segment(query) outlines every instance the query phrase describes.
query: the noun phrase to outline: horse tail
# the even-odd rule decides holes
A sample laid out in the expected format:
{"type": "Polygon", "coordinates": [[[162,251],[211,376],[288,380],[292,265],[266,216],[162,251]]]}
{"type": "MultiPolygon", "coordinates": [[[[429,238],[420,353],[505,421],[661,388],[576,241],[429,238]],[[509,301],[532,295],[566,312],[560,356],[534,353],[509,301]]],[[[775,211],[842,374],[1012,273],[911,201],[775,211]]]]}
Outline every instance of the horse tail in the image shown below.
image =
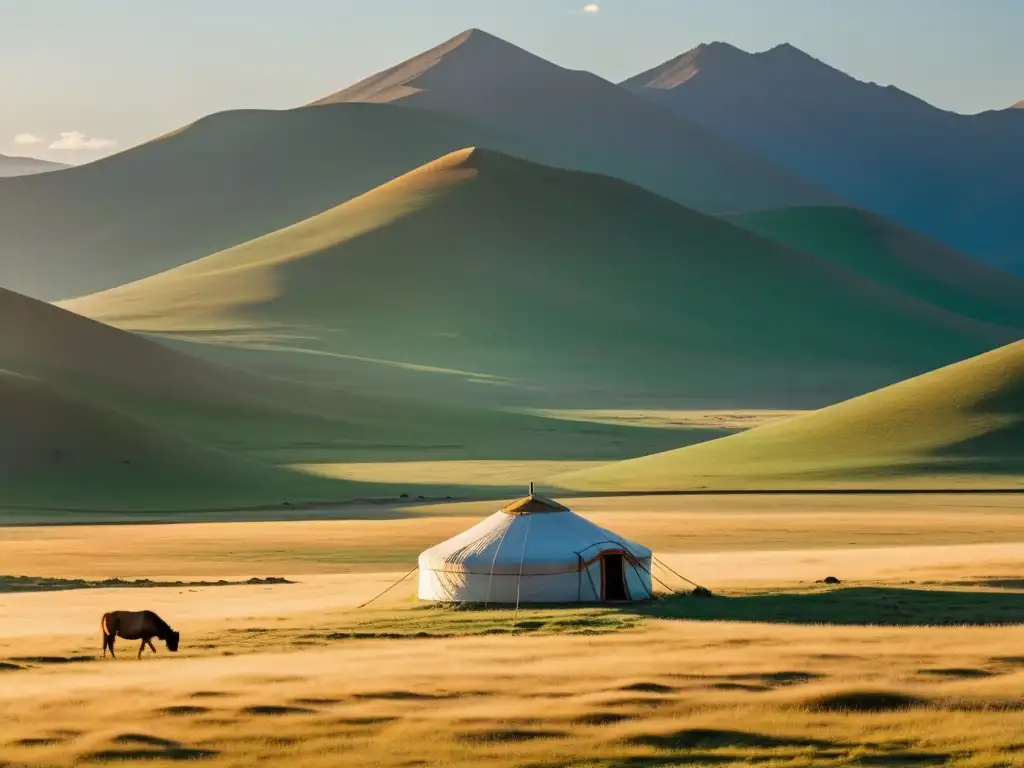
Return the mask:
{"type": "Polygon", "coordinates": [[[105,658],[109,646],[113,656],[112,635],[112,614],[108,613],[104,613],[101,619],[102,642],[103,648],[103,655],[105,658]]]}

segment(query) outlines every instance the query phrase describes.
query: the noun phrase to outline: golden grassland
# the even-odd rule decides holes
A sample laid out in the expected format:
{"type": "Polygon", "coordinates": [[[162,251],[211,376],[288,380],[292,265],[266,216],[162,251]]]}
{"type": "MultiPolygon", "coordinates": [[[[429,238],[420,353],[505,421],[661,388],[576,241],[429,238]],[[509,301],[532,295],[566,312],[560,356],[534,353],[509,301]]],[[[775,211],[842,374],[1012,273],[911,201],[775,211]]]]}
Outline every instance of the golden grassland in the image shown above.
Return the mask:
{"type": "Polygon", "coordinates": [[[260,632],[208,631],[195,639],[214,648],[191,651],[183,658],[151,658],[55,665],[38,664],[30,671],[4,673],[13,680],[0,689],[5,759],[31,764],[71,765],[134,759],[158,766],[194,757],[215,766],[243,766],[261,762],[313,765],[376,765],[627,766],[759,764],[773,766],[882,765],[1010,766],[1021,758],[1023,717],[1018,698],[1023,676],[1020,629],[858,629],[656,622],[637,630],[595,635],[525,635],[395,640],[307,640],[286,650],[261,647],[260,632]]]}
{"type": "Polygon", "coordinates": [[[133,761],[160,767],[191,759],[210,766],[325,765],[662,766],[666,765],[865,766],[939,765],[974,768],[1018,765],[1024,758],[1024,626],[1024,528],[1017,495],[962,496],[789,496],[581,499],[573,506],[600,524],[650,544],[671,567],[716,590],[713,600],[682,597],[636,606],[460,611],[419,605],[410,578],[367,608],[355,609],[411,569],[417,551],[492,511],[493,503],[410,506],[391,519],[5,528],[0,545],[2,573],[67,578],[226,579],[284,576],[296,583],[15,592],[0,578],[0,765],[67,766],[133,761]],[[155,609],[183,633],[182,651],[135,658],[136,644],[119,640],[117,661],[100,660],[99,615],[108,609],[155,609]],[[813,583],[828,574],[844,579],[835,589],[813,583]]]}
{"type": "MultiPolygon", "coordinates": [[[[760,572],[769,580],[822,578],[815,570],[837,561],[863,563],[862,577],[886,577],[909,569],[914,552],[924,552],[914,564],[935,568],[969,547],[1011,546],[1024,539],[1023,498],[1017,494],[768,495],[609,497],[572,499],[571,507],[597,524],[652,547],[666,562],[686,564],[693,575],[714,583],[760,572]],[[899,547],[900,560],[874,559],[876,549],[899,547]],[[723,570],[710,564],[729,563],[723,570]]],[[[477,501],[457,503],[347,506],[323,512],[338,519],[247,522],[228,521],[161,525],[30,526],[2,528],[1,571],[6,574],[74,578],[228,578],[395,571],[414,567],[418,553],[494,512],[503,501],[477,501]]]]}

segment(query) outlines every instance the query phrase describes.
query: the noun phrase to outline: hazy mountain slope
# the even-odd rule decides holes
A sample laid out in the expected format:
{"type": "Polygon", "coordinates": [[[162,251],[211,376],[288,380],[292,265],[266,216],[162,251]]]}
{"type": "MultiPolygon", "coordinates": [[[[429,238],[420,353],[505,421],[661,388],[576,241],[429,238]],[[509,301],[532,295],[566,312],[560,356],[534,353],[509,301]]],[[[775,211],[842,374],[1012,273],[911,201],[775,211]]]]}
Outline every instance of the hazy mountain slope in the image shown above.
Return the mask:
{"type": "Polygon", "coordinates": [[[583,491],[669,491],[702,488],[797,488],[852,485],[955,487],[973,485],[1024,487],[1024,342],[1019,342],[816,412],[696,446],[553,478],[552,485],[583,491]]]}
{"type": "Polygon", "coordinates": [[[0,178],[14,177],[44,173],[71,167],[65,164],[29,157],[0,155],[0,178]]]}
{"type": "Polygon", "coordinates": [[[721,42],[702,46],[624,82],[623,87],[732,142],[819,183],[861,205],[894,218],[970,254],[1019,271],[1023,270],[1024,217],[1020,216],[1024,189],[1023,121],[1013,119],[1012,110],[969,116],[942,111],[896,88],[858,81],[787,44],[753,55],[721,42]]]}
{"type": "Polygon", "coordinates": [[[838,203],[837,196],[752,154],[747,153],[592,74],[564,69],[480,30],[469,30],[429,51],[317,102],[321,105],[342,102],[389,102],[467,118],[499,127],[547,148],[544,155],[529,158],[560,167],[611,175],[645,187],[688,206],[707,212],[733,212],[788,205],[838,203]]]}
{"type": "Polygon", "coordinates": [[[383,105],[360,104],[278,112],[251,110],[221,113],[133,149],[60,174],[5,180],[0,185],[0,285],[34,297],[52,300],[108,288],[163,271],[290,224],[334,206],[443,154],[470,144],[497,145],[518,153],[519,143],[494,130],[449,117],[383,105]]]}
{"type": "Polygon", "coordinates": [[[477,372],[478,379],[508,379],[536,387],[574,389],[581,398],[600,390],[726,403],[830,402],[1018,338],[1021,330],[982,323],[913,299],[820,260],[611,178],[551,169],[485,150],[466,150],[445,157],[335,209],[265,237],[133,284],[65,303],[67,308],[124,328],[200,339],[216,332],[222,340],[313,348],[323,354],[382,358],[420,366],[477,372]]]}
{"type": "Polygon", "coordinates": [[[154,429],[108,409],[97,406],[36,379],[0,370],[0,506],[52,509],[117,510],[164,510],[201,509],[315,500],[333,500],[356,495],[362,486],[325,480],[236,458],[154,429]]]}
{"type": "Polygon", "coordinates": [[[1024,279],[966,256],[937,241],[920,234],[884,217],[862,210],[834,207],[781,209],[733,216],[730,221],[777,241],[808,252],[914,297],[965,316],[993,323],[1024,329],[1024,279]]]}
{"type": "MultiPolygon", "coordinates": [[[[494,413],[421,401],[404,391],[399,398],[351,391],[347,379],[335,375],[319,387],[268,377],[209,362],[47,304],[0,289],[0,368],[25,374],[169,432],[237,453],[259,456],[283,463],[390,457],[394,459],[436,457],[506,459],[621,456],[635,455],[651,444],[668,447],[673,439],[672,431],[602,428],[516,414],[494,413]],[[546,447],[545,433],[558,437],[546,447]]],[[[681,439],[702,439],[712,433],[698,431],[681,439]]]]}
{"type": "Polygon", "coordinates": [[[352,440],[367,439],[366,430],[355,415],[361,402],[330,392],[322,392],[207,362],[39,301],[0,288],[0,369],[26,374],[94,402],[178,434],[241,451],[269,447],[301,437],[312,440],[329,431],[352,440]]]}

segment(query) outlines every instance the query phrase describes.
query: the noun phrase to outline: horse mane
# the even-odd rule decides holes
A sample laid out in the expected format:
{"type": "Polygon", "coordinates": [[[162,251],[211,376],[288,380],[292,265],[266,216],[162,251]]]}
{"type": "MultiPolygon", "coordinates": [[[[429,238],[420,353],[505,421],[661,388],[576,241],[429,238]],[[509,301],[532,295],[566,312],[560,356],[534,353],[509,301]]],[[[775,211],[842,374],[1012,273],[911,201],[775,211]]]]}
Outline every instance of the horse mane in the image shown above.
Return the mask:
{"type": "Polygon", "coordinates": [[[173,629],[160,617],[155,612],[147,611],[157,630],[162,634],[158,636],[162,637],[173,632],[173,629]]]}

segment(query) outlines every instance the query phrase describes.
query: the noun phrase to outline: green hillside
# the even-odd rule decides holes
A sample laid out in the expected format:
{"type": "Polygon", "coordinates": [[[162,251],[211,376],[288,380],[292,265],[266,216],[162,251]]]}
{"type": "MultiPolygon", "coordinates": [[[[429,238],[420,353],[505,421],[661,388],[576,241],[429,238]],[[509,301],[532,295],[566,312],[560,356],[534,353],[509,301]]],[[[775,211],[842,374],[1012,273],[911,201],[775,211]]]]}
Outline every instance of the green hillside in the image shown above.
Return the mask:
{"type": "Polygon", "coordinates": [[[282,111],[242,110],[214,114],[150,142],[93,163],[54,174],[0,180],[0,286],[40,299],[53,300],[109,288],[168,269],[281,228],[342,203],[445,153],[472,144],[494,145],[515,153],[528,151],[519,140],[466,120],[386,105],[346,104],[323,108],[282,111]]]}
{"type": "Polygon", "coordinates": [[[648,492],[705,489],[798,489],[840,487],[870,487],[891,488],[1024,487],[1024,340],[822,410],[696,446],[555,477],[550,483],[573,491],[648,492]]]}
{"type": "Polygon", "coordinates": [[[294,377],[307,375],[304,366],[315,365],[323,378],[332,363],[347,371],[353,359],[377,361],[427,377],[426,371],[448,370],[452,389],[459,382],[504,398],[514,391],[534,392],[541,401],[567,391],[581,408],[615,397],[731,407],[800,407],[829,403],[1017,339],[1019,331],[983,323],[908,297],[813,256],[777,244],[614,179],[539,166],[479,148],[454,153],[327,212],[261,238],[135,283],[61,304],[71,310],[126,329],[234,347],[260,347],[266,368],[294,377]]]}
{"type": "Polygon", "coordinates": [[[0,508],[119,510],[124,511],[215,509],[348,500],[354,497],[396,497],[402,494],[478,494],[478,478],[469,472],[437,482],[399,471],[375,483],[352,483],[308,475],[283,468],[290,464],[328,465],[351,461],[476,460],[503,462],[618,459],[668,447],[675,441],[697,441],[722,434],[714,429],[666,430],[589,424],[510,413],[480,411],[410,399],[355,394],[342,387],[316,387],[217,365],[41,302],[0,289],[0,508]]]}
{"type": "Polygon", "coordinates": [[[876,214],[852,208],[832,207],[806,207],[781,209],[730,216],[730,221],[779,242],[808,252],[914,297],[965,316],[1011,327],[1024,328],[1024,278],[1012,275],[962,254],[943,244],[876,214]]]}
{"type": "Polygon", "coordinates": [[[352,415],[346,420],[345,403],[335,395],[211,363],[33,299],[0,288],[0,368],[37,378],[88,400],[181,435],[226,448],[261,449],[331,433],[357,439],[366,436],[352,415]]]}
{"type": "Polygon", "coordinates": [[[0,368],[30,376],[157,428],[223,450],[280,463],[356,460],[461,459],[595,459],[622,458],[671,447],[674,441],[704,439],[721,433],[711,430],[666,430],[592,425],[511,413],[480,411],[456,405],[445,406],[403,393],[395,396],[355,392],[347,379],[314,385],[250,372],[210,362],[39,301],[0,289],[0,368]]]}
{"type": "Polygon", "coordinates": [[[156,430],[113,411],[96,406],[38,380],[0,370],[0,508],[23,507],[47,509],[148,511],[201,509],[333,500],[358,495],[361,486],[329,481],[236,458],[156,430]]]}

